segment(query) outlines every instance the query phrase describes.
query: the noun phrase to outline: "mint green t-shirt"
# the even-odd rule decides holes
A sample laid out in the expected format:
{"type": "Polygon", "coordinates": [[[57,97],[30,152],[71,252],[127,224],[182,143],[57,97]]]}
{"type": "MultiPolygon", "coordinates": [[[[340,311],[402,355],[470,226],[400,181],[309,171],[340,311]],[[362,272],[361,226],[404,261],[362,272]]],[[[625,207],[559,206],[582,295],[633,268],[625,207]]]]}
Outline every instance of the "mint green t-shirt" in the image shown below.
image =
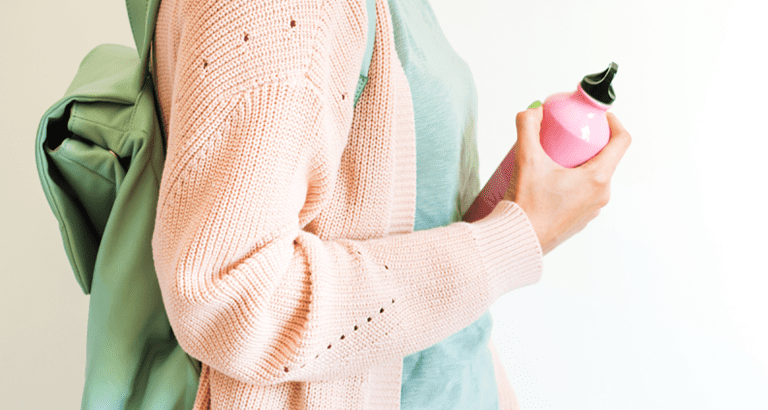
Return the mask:
{"type": "MultiPolygon", "coordinates": [[[[388,0],[393,24],[396,49],[409,83],[413,102],[416,132],[417,186],[415,231],[444,226],[459,220],[479,192],[478,161],[476,139],[477,94],[471,71],[465,62],[456,54],[445,37],[427,0],[388,0]]],[[[498,409],[498,395],[491,354],[487,346],[492,326],[491,312],[486,312],[479,320],[435,345],[404,358],[402,381],[401,406],[402,410],[498,409]]]]}

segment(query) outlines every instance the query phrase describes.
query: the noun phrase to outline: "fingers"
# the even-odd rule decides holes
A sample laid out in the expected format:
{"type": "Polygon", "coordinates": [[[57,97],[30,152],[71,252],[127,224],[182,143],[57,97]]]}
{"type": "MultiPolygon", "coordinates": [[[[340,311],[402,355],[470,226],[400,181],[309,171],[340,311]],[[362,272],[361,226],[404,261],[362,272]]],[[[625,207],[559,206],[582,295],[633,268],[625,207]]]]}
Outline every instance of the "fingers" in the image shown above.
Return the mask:
{"type": "Polygon", "coordinates": [[[538,102],[531,105],[535,108],[530,108],[525,111],[518,113],[516,117],[517,137],[517,143],[521,148],[525,146],[525,150],[540,147],[540,129],[543,116],[543,108],[538,102]]]}
{"type": "Polygon", "coordinates": [[[586,163],[592,167],[605,169],[612,173],[627,150],[631,142],[631,136],[626,130],[613,113],[606,113],[609,126],[611,131],[611,135],[608,144],[593,158],[586,163]]]}

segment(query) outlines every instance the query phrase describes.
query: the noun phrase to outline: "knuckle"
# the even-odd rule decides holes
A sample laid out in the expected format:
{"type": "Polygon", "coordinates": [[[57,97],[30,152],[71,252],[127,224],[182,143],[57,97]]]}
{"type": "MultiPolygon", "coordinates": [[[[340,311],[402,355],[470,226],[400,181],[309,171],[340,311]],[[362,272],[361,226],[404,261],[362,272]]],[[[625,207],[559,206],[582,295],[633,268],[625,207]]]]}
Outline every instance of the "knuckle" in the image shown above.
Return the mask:
{"type": "Polygon", "coordinates": [[[596,170],[593,174],[592,179],[593,183],[597,188],[601,189],[605,189],[610,183],[611,173],[605,170],[596,170]]]}
{"type": "Polygon", "coordinates": [[[631,135],[627,131],[626,130],[621,133],[624,145],[624,148],[625,150],[631,145],[632,139],[631,135]]]}
{"type": "Polygon", "coordinates": [[[523,111],[517,113],[516,120],[519,123],[525,123],[532,124],[536,122],[537,118],[537,113],[532,108],[527,110],[523,111]]]}
{"type": "Polygon", "coordinates": [[[605,190],[603,194],[602,194],[600,198],[599,205],[601,208],[606,206],[609,202],[610,198],[610,192],[609,190],[605,190]]]}
{"type": "Polygon", "coordinates": [[[523,112],[518,112],[516,116],[516,122],[519,124],[525,123],[525,122],[527,119],[528,115],[528,111],[521,111],[523,112]]]}
{"type": "Polygon", "coordinates": [[[610,185],[611,173],[604,170],[598,170],[593,173],[591,182],[593,191],[593,197],[599,207],[604,207],[608,202],[610,198],[610,185]]]}

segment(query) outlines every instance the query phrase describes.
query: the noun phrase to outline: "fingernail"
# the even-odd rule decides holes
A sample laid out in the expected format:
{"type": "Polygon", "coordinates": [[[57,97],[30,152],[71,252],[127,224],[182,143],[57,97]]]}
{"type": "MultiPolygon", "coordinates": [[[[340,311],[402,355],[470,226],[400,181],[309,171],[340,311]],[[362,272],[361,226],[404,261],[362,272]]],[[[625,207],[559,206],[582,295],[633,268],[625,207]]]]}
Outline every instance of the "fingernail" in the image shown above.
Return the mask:
{"type": "Polygon", "coordinates": [[[533,108],[537,108],[543,104],[538,100],[537,100],[528,107],[529,109],[533,108]]]}

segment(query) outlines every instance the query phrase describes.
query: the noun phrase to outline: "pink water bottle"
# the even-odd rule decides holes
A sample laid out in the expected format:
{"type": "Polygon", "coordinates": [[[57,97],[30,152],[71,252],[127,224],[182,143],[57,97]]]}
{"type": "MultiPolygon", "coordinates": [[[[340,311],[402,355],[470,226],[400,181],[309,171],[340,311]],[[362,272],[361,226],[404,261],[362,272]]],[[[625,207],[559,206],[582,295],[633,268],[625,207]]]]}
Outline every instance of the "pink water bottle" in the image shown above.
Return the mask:
{"type": "MultiPolygon", "coordinates": [[[[549,96],[543,104],[543,119],[541,124],[540,139],[544,151],[556,162],[562,166],[572,168],[579,166],[593,157],[607,144],[610,134],[610,129],[607,122],[606,113],[615,99],[615,95],[611,83],[618,70],[618,65],[612,62],[606,71],[585,76],[577,86],[576,91],[569,93],[560,93],[549,96]]],[[[511,177],[516,149],[516,145],[509,152],[463,217],[464,222],[472,222],[481,219],[490,213],[505,194],[511,177]]]]}

